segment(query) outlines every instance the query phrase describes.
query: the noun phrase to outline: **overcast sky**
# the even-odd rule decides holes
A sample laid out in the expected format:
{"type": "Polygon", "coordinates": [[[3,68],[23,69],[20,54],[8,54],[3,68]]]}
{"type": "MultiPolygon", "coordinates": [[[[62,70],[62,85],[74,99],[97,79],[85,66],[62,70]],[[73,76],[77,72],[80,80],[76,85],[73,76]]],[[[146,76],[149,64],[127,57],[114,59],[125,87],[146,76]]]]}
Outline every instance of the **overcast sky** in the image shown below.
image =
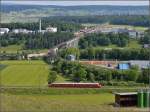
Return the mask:
{"type": "Polygon", "coordinates": [[[17,1],[6,1],[2,0],[2,5],[3,3],[8,4],[22,4],[26,5],[24,4],[29,5],[57,5],[68,6],[83,5],[126,5],[124,6],[131,5],[133,6],[138,5],[148,5],[149,1],[148,3],[148,0],[134,1],[124,1],[126,0],[122,1],[124,0],[120,1],[46,1],[40,0],[42,1],[38,0],[40,1],[22,1],[24,0],[20,1],[19,0],[17,1]]]}

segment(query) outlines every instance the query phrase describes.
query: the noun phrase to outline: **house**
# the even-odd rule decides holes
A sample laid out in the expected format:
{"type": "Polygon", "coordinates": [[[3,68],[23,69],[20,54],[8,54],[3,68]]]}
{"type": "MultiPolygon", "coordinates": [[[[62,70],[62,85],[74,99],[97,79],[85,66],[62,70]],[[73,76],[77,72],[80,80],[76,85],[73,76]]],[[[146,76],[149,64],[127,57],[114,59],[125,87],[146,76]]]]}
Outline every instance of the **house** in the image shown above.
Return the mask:
{"type": "Polygon", "coordinates": [[[71,61],[75,61],[76,57],[75,55],[68,55],[67,58],[67,60],[71,61]]]}
{"type": "Polygon", "coordinates": [[[144,37],[144,31],[138,31],[137,34],[137,38],[141,38],[144,37]]]}
{"type": "Polygon", "coordinates": [[[7,28],[0,28],[0,35],[4,35],[2,34],[7,33],[9,32],[9,29],[7,28]]]}
{"type": "Polygon", "coordinates": [[[133,38],[136,38],[138,34],[135,30],[128,30],[128,35],[133,38]]]}

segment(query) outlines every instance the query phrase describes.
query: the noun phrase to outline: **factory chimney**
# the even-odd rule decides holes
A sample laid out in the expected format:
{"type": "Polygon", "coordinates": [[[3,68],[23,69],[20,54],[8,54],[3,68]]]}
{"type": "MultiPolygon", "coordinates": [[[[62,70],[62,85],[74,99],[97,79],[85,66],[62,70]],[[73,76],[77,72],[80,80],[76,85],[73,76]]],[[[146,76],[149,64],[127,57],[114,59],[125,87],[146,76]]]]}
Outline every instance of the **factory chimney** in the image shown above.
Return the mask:
{"type": "Polygon", "coordinates": [[[41,18],[39,21],[39,32],[41,32],[41,18]]]}

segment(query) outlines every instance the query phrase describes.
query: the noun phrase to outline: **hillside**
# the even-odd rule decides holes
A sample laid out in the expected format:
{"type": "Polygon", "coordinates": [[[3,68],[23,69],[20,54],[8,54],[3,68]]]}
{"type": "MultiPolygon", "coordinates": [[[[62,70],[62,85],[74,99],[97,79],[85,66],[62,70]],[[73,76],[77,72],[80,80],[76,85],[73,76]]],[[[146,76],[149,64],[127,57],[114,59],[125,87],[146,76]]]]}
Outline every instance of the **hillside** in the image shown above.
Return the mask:
{"type": "Polygon", "coordinates": [[[61,11],[65,13],[67,10],[67,12],[72,11],[76,12],[77,11],[84,11],[89,13],[90,14],[94,15],[95,14],[102,15],[106,15],[123,14],[129,14],[138,15],[136,14],[141,15],[148,14],[148,6],[119,6],[103,5],[94,5],[78,6],[63,6],[47,5],[46,6],[40,5],[8,5],[4,4],[6,5],[2,5],[2,12],[8,12],[6,13],[13,11],[19,12],[22,11],[34,9],[39,10],[44,10],[42,11],[46,10],[53,9],[54,12],[60,11],[61,13],[61,11]]]}
{"type": "Polygon", "coordinates": [[[17,21],[24,22],[31,22],[39,20],[37,19],[42,17],[57,16],[80,16],[97,15],[148,15],[148,6],[116,6],[100,5],[96,5],[78,6],[63,6],[45,5],[47,6],[39,5],[13,5],[3,4],[1,8],[2,16],[2,22],[19,22],[17,21]],[[7,19],[6,17],[7,15],[7,19]]]}

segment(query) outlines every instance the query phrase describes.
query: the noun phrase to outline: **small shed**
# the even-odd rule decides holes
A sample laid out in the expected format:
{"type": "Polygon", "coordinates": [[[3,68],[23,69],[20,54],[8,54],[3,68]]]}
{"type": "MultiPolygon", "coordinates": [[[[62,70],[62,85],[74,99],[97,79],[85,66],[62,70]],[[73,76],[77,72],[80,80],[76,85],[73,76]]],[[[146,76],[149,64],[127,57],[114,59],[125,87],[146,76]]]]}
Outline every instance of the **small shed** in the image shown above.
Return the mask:
{"type": "Polygon", "coordinates": [[[129,92],[127,93],[115,93],[115,104],[118,106],[122,107],[135,106],[137,105],[137,99],[138,95],[137,97],[137,92],[129,92]]]}
{"type": "Polygon", "coordinates": [[[70,54],[72,55],[68,55],[67,57],[67,60],[71,61],[75,61],[76,57],[77,56],[70,54]]]}

